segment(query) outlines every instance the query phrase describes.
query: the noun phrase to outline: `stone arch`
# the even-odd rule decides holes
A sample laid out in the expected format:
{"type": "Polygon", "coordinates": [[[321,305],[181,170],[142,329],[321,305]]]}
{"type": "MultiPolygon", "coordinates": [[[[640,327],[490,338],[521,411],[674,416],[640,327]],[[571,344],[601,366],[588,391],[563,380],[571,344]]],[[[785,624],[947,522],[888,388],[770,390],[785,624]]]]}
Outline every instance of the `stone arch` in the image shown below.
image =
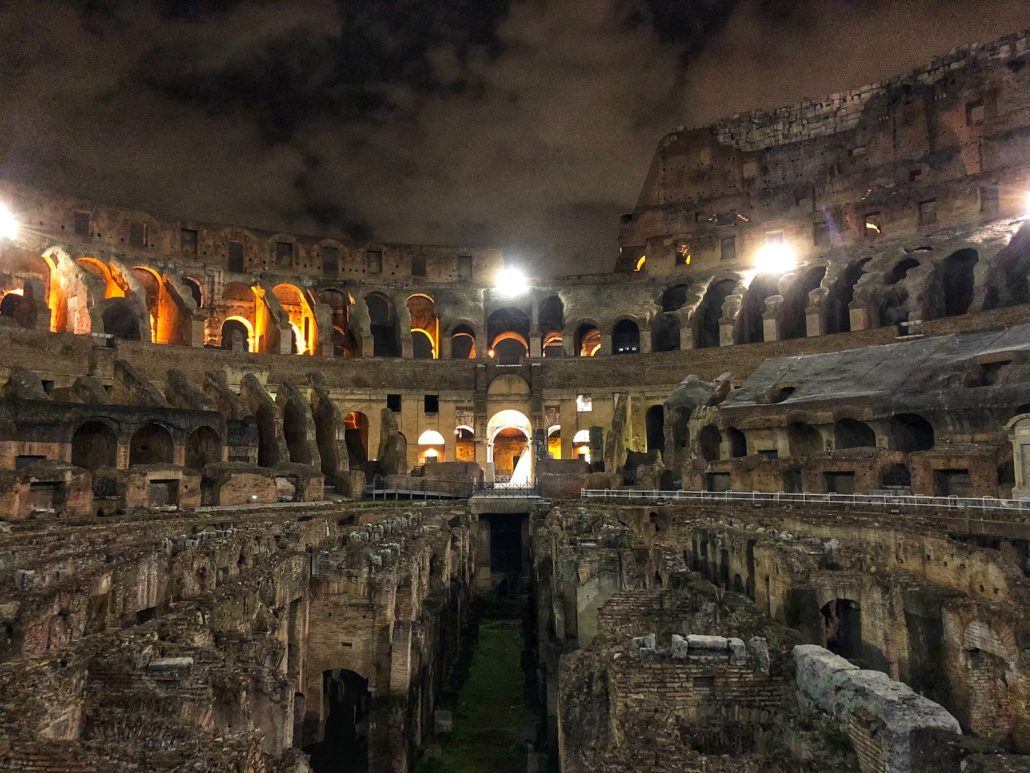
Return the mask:
{"type": "Polygon", "coordinates": [[[80,424],[73,433],[71,441],[71,464],[93,472],[102,467],[117,467],[118,440],[116,431],[108,422],[97,419],[91,419],[80,424]]]}
{"type": "Polygon", "coordinates": [[[364,299],[368,312],[370,334],[373,340],[373,356],[380,357],[397,357],[401,355],[398,328],[398,319],[392,300],[381,293],[373,292],[367,294],[364,299]]]}
{"type": "Polygon", "coordinates": [[[205,289],[202,281],[190,276],[182,276],[182,282],[194,303],[196,309],[201,311],[205,306],[205,289]]]}
{"type": "Polygon", "coordinates": [[[535,463],[532,445],[532,424],[523,412],[512,409],[504,409],[496,413],[489,419],[487,427],[487,462],[495,464],[501,478],[508,478],[508,482],[514,486],[528,485],[534,480],[535,470],[535,463]]]}
{"type": "Polygon", "coordinates": [[[664,290],[659,300],[659,304],[663,312],[672,312],[680,310],[686,303],[690,290],[690,286],[686,284],[676,284],[664,290]]]}
{"type": "Polygon", "coordinates": [[[353,762],[355,770],[369,770],[369,732],[372,697],[368,679],[351,670],[340,668],[323,671],[322,675],[321,704],[317,709],[319,731],[313,743],[303,747],[303,751],[309,755],[314,770],[335,769],[341,759],[353,762]]]}
{"type": "Polygon", "coordinates": [[[625,318],[618,321],[614,326],[612,332],[612,354],[621,354],[638,353],[640,350],[640,329],[636,322],[631,319],[625,318]]]}
{"type": "Polygon", "coordinates": [[[107,301],[102,314],[102,319],[105,333],[121,340],[141,341],[141,325],[139,317],[135,310],[129,302],[122,298],[107,301]]]}
{"type": "Polygon", "coordinates": [[[764,317],[767,299],[777,294],[777,278],[771,275],[755,276],[744,295],[735,328],[735,343],[742,344],[764,342],[764,317]]]}
{"type": "Polygon", "coordinates": [[[723,305],[727,297],[733,293],[736,285],[733,279],[720,279],[709,284],[695,314],[695,322],[694,331],[696,348],[712,348],[717,347],[721,344],[720,323],[723,313],[723,305]]]}
{"type": "Polygon", "coordinates": [[[512,307],[503,307],[492,312],[487,319],[487,336],[489,343],[488,355],[494,358],[501,364],[518,364],[522,358],[529,355],[530,318],[523,310],[512,307]]]}
{"type": "Polygon", "coordinates": [[[597,354],[601,350],[602,343],[600,330],[596,323],[589,321],[583,321],[577,325],[574,337],[574,348],[575,356],[580,357],[591,357],[597,354]]]}
{"type": "Polygon", "coordinates": [[[220,345],[222,349],[234,351],[253,351],[253,328],[248,320],[238,317],[230,317],[223,322],[220,335],[220,345]]]}
{"type": "Polygon", "coordinates": [[[836,449],[844,449],[876,446],[876,440],[874,431],[867,423],[848,418],[842,418],[834,423],[834,444],[836,449]]]}
{"type": "Polygon", "coordinates": [[[218,432],[207,426],[201,426],[190,432],[186,439],[185,448],[185,467],[193,469],[201,470],[205,465],[221,461],[222,455],[222,440],[218,432]]]}
{"type": "Polygon", "coordinates": [[[361,347],[359,338],[355,335],[350,323],[350,308],[352,300],[348,293],[333,289],[324,289],[318,295],[318,302],[330,309],[332,330],[330,338],[332,343],[334,357],[351,358],[360,356],[361,347]]]}
{"type": "Polygon", "coordinates": [[[450,333],[451,351],[451,359],[476,359],[475,336],[475,329],[471,324],[463,322],[454,325],[451,329],[450,333]]]}
{"type": "Polygon", "coordinates": [[[902,413],[891,417],[889,423],[891,443],[894,449],[905,452],[923,451],[932,449],[935,443],[934,428],[925,418],[916,414],[902,413]]]}
{"type": "Polygon", "coordinates": [[[20,327],[32,329],[36,325],[36,307],[32,300],[24,295],[21,291],[9,291],[0,297],[0,318],[10,319],[20,327]]]}
{"type": "Polygon", "coordinates": [[[174,459],[174,442],[171,434],[167,428],[160,424],[154,423],[148,423],[137,429],[130,438],[129,447],[129,465],[171,464],[174,459]]]}
{"type": "Polygon", "coordinates": [[[437,359],[439,355],[439,333],[440,323],[436,312],[434,299],[423,293],[416,293],[409,296],[405,301],[409,314],[412,339],[412,356],[416,359],[437,359]]]}
{"type": "Polygon", "coordinates": [[[861,279],[865,266],[872,259],[867,257],[850,263],[831,285],[823,307],[824,329],[827,334],[846,332],[851,331],[850,306],[855,296],[855,289],[861,279]]]}
{"type": "Polygon", "coordinates": [[[814,266],[800,273],[784,296],[779,312],[779,339],[792,339],[803,338],[807,336],[807,311],[810,293],[821,285],[827,270],[826,266],[814,266]]]}
{"type": "Polygon", "coordinates": [[[317,319],[307,294],[294,284],[282,283],[273,287],[272,292],[288,319],[289,325],[293,333],[292,353],[304,355],[317,354],[319,347],[319,331],[317,319]]]}

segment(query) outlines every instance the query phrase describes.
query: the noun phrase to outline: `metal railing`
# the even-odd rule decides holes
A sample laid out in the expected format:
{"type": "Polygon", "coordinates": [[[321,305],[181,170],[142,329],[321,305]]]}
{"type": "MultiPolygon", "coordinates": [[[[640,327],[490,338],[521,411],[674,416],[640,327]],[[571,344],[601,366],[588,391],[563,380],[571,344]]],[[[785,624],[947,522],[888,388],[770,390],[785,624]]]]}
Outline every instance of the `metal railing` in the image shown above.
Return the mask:
{"type": "Polygon", "coordinates": [[[1030,500],[1001,499],[990,497],[945,497],[883,493],[858,494],[765,492],[709,491],[683,491],[608,489],[583,489],[580,497],[584,499],[594,499],[636,501],[690,501],[774,503],[799,504],[834,504],[913,508],[941,508],[990,511],[1026,512],[1030,515],[1030,500]]]}
{"type": "Polygon", "coordinates": [[[409,488],[389,484],[384,477],[377,475],[365,488],[365,497],[373,499],[421,499],[425,500],[434,499],[467,499],[473,494],[474,486],[471,481],[453,481],[438,479],[412,479],[420,482],[420,486],[409,488]]]}
{"type": "Polygon", "coordinates": [[[474,495],[478,496],[504,498],[515,498],[540,497],[540,490],[538,485],[520,486],[482,484],[475,489],[474,495]]]}

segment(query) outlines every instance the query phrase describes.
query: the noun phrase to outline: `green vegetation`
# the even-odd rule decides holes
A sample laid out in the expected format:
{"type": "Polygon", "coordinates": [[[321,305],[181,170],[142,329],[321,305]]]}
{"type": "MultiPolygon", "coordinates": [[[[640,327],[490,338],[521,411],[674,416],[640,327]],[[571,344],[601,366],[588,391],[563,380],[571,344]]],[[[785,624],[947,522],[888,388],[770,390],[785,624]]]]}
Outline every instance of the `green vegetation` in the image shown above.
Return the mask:
{"type": "Polygon", "coordinates": [[[424,758],[416,768],[417,773],[521,773],[526,770],[526,751],[522,736],[531,716],[524,700],[524,674],[521,661],[524,645],[522,624],[520,620],[504,619],[483,619],[479,625],[478,638],[467,678],[460,691],[455,706],[443,706],[454,711],[454,733],[440,739],[441,755],[439,759],[424,758]]]}

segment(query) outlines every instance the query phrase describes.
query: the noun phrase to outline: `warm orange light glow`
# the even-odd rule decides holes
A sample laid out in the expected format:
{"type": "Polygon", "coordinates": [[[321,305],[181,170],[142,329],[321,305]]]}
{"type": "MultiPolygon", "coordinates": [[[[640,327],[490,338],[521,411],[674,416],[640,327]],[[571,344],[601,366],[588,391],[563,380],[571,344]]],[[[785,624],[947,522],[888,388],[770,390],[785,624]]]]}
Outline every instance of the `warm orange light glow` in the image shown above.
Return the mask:
{"type": "Polygon", "coordinates": [[[635,266],[634,271],[638,272],[642,270],[646,263],[647,258],[646,254],[640,257],[637,261],[635,266]]]}

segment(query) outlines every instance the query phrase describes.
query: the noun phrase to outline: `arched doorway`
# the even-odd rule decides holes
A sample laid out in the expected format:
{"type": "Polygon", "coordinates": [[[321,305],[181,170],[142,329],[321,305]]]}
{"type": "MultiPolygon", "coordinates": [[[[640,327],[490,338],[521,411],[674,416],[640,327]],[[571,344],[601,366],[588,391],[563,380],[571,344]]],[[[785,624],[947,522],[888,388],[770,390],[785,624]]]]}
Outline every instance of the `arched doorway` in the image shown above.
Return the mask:
{"type": "Polygon", "coordinates": [[[450,335],[451,349],[451,359],[475,359],[476,355],[475,346],[475,333],[472,327],[467,324],[461,323],[453,327],[450,335]]]}
{"type": "Polygon", "coordinates": [[[214,429],[205,426],[197,428],[187,436],[185,451],[185,466],[192,469],[201,470],[205,465],[221,461],[222,440],[214,429]]]}
{"type": "Polygon", "coordinates": [[[503,365],[518,364],[522,358],[529,355],[530,318],[524,311],[516,308],[502,308],[491,313],[487,322],[487,334],[490,348],[487,355],[503,365]]]}
{"type": "Polygon", "coordinates": [[[978,260],[978,252],[973,249],[963,249],[952,254],[944,262],[941,278],[942,312],[943,316],[954,316],[966,313],[972,303],[974,291],[974,267],[978,260]]]}
{"type": "Polygon", "coordinates": [[[810,292],[819,287],[826,273],[826,266],[818,266],[810,269],[799,277],[785,295],[780,311],[780,327],[779,338],[784,339],[793,339],[807,337],[807,311],[810,292]]]}
{"type": "Polygon", "coordinates": [[[94,472],[101,467],[117,467],[117,447],[118,443],[116,434],[107,423],[97,420],[91,420],[83,423],[74,432],[71,443],[71,464],[94,472]]]}
{"type": "Polygon", "coordinates": [[[439,320],[435,312],[435,301],[427,295],[419,293],[411,296],[405,301],[410,317],[410,330],[412,338],[412,358],[417,359],[437,359],[439,355],[438,343],[439,337],[439,320]]]}
{"type": "Polygon", "coordinates": [[[359,412],[353,411],[344,416],[345,440],[351,469],[361,469],[368,459],[368,430],[369,424],[367,416],[359,412]]]}
{"type": "Polygon", "coordinates": [[[464,425],[459,425],[455,431],[455,460],[462,462],[475,462],[475,435],[472,427],[464,425]]]}
{"type": "Polygon", "coordinates": [[[636,353],[640,351],[640,334],[638,325],[630,319],[623,319],[614,326],[612,334],[612,349],[614,354],[621,354],[636,353]]]}
{"type": "Polygon", "coordinates": [[[348,669],[333,669],[323,672],[321,717],[325,719],[320,741],[304,748],[305,752],[310,755],[312,768],[316,770],[349,771],[353,773],[367,773],[369,769],[369,716],[372,698],[367,679],[348,669]]]}
{"type": "Polygon", "coordinates": [[[531,441],[532,437],[532,427],[528,418],[521,412],[511,409],[507,409],[498,412],[489,420],[487,430],[487,462],[494,464],[495,480],[498,485],[521,486],[531,485],[535,479],[535,466],[531,441]]]}
{"type": "Polygon", "coordinates": [[[743,344],[764,342],[764,317],[767,299],[777,293],[777,287],[778,277],[766,275],[754,278],[745,295],[738,317],[736,328],[736,343],[743,344]]]}
{"type": "Polygon", "coordinates": [[[141,426],[130,438],[129,458],[129,465],[168,464],[173,462],[174,456],[174,443],[171,435],[166,428],[158,424],[152,423],[141,426]]]}
{"type": "Polygon", "coordinates": [[[222,324],[220,348],[232,351],[251,351],[253,335],[248,321],[237,318],[229,318],[222,324]]]}
{"type": "Polygon", "coordinates": [[[444,461],[445,455],[445,440],[441,433],[435,430],[426,430],[418,437],[418,451],[420,464],[429,464],[444,461]]]}
{"type": "Polygon", "coordinates": [[[822,619],[823,646],[835,654],[848,659],[860,657],[862,652],[861,612],[859,602],[849,599],[837,598],[824,605],[820,610],[822,619]]]}

